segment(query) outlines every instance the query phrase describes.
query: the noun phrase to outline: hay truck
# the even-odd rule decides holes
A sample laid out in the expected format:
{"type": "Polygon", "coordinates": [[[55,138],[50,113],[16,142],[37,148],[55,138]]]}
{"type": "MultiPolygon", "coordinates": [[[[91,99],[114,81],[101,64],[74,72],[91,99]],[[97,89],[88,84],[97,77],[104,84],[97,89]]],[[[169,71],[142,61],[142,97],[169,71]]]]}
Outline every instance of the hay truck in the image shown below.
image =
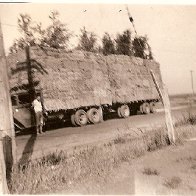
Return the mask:
{"type": "MultiPolygon", "coordinates": [[[[55,119],[60,119],[64,121],[70,120],[74,126],[83,126],[89,123],[95,124],[101,122],[104,116],[114,112],[121,118],[127,118],[130,114],[135,114],[139,111],[144,114],[155,112],[155,103],[160,100],[149,71],[151,69],[154,73],[159,83],[162,84],[159,64],[152,60],[143,59],[130,56],[118,55],[111,55],[105,56],[101,54],[80,51],[66,52],[62,50],[58,50],[49,48],[41,49],[34,47],[31,50],[31,58],[33,63],[36,59],[37,64],[32,64],[32,71],[34,75],[34,85],[38,95],[42,91],[45,109],[48,113],[48,120],[55,119]]],[[[27,67],[25,64],[26,59],[25,52],[21,50],[18,53],[7,56],[7,61],[11,69],[10,85],[14,111],[14,120],[18,127],[23,128],[32,126],[28,98],[28,80],[27,67]],[[18,63],[23,61],[22,65],[18,63]]]]}

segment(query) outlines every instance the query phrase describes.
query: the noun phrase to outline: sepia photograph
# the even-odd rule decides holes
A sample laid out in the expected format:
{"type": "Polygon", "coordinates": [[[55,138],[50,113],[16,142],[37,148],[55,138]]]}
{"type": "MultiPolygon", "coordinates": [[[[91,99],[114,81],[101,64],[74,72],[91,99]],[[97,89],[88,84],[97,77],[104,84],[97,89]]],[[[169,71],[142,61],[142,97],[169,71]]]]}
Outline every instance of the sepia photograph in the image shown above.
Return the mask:
{"type": "Polygon", "coordinates": [[[0,194],[27,195],[179,195],[196,195],[196,16],[196,4],[190,1],[177,3],[173,0],[169,3],[150,1],[97,1],[40,1],[1,1],[0,6],[0,194]]]}

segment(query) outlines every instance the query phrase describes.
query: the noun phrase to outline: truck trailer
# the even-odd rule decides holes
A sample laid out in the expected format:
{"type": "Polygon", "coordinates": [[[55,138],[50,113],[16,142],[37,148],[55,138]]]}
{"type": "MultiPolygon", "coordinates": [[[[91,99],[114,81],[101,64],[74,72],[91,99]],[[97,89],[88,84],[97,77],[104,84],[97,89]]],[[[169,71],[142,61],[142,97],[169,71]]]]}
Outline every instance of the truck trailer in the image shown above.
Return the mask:
{"type": "MultiPolygon", "coordinates": [[[[48,114],[47,121],[58,118],[63,121],[71,120],[73,126],[83,126],[89,123],[95,124],[103,121],[103,117],[112,112],[116,112],[119,118],[125,118],[140,111],[140,113],[146,114],[155,112],[155,105],[159,100],[159,96],[149,70],[152,70],[161,88],[162,82],[159,64],[155,60],[142,59],[134,56],[118,55],[109,55],[105,56],[102,54],[76,50],[71,51],[67,51],[60,49],[44,48],[32,47],[30,51],[31,65],[32,68],[33,82],[37,95],[42,95],[43,105],[48,114]]],[[[29,101],[28,70],[25,51],[21,50],[16,53],[7,56],[7,62],[10,69],[10,90],[12,101],[15,126],[21,129],[34,126],[31,113],[31,104],[29,101]]]]}

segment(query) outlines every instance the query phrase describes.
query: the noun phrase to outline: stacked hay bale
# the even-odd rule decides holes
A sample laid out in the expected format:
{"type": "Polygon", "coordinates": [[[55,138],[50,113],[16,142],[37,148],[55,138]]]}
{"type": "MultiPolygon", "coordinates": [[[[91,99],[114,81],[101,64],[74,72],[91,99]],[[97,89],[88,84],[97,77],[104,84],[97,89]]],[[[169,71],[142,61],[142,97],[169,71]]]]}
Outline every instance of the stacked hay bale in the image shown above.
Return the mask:
{"type": "Polygon", "coordinates": [[[158,97],[158,93],[157,92],[150,73],[150,69],[152,69],[157,77],[158,80],[160,84],[162,83],[161,78],[159,66],[159,64],[154,61],[148,60],[144,60],[140,58],[133,57],[121,55],[111,55],[106,57],[109,71],[109,78],[111,86],[112,92],[112,102],[114,103],[118,102],[119,103],[124,103],[132,101],[150,100],[159,98],[158,97]]]}
{"type": "MultiPolygon", "coordinates": [[[[52,110],[69,109],[78,108],[84,106],[98,105],[105,104],[112,104],[111,100],[110,85],[106,74],[107,72],[107,67],[103,59],[99,58],[99,56],[95,57],[93,53],[85,53],[77,51],[73,53],[67,53],[57,50],[53,51],[49,50],[41,50],[37,48],[31,48],[31,59],[35,59],[39,65],[33,65],[34,79],[35,83],[39,83],[36,88],[39,89],[39,88],[43,89],[44,102],[46,110],[52,110]]],[[[20,70],[19,71],[20,64],[17,65],[17,63],[25,61],[24,51],[21,51],[16,54],[8,56],[8,63],[10,66],[12,71],[11,78],[11,92],[15,91],[19,91],[23,85],[23,90],[28,83],[27,76],[27,68],[20,70]],[[14,71],[18,69],[18,72],[14,71]]]]}
{"type": "MultiPolygon", "coordinates": [[[[100,54],[96,54],[87,52],[76,51],[72,52],[66,52],[62,50],[46,49],[42,50],[34,47],[31,50],[31,59],[37,60],[32,63],[33,67],[34,79],[37,89],[41,88],[43,89],[44,103],[47,110],[73,109],[85,106],[90,106],[117,103],[124,103],[138,100],[157,99],[158,95],[148,69],[152,69],[161,81],[159,66],[156,62],[122,55],[114,55],[104,56],[100,54]]],[[[27,68],[25,64],[18,64],[25,61],[25,51],[21,51],[16,54],[9,55],[7,59],[8,64],[11,68],[11,77],[10,81],[11,85],[11,93],[17,92],[21,90],[27,90],[26,86],[28,85],[27,68]]]]}

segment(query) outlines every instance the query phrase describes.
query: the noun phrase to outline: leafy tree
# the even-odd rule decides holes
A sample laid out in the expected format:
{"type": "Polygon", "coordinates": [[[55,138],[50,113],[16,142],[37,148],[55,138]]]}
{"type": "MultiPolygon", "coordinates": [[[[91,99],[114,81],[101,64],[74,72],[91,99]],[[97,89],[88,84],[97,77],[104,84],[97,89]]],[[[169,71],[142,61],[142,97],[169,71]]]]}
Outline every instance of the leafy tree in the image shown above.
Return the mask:
{"type": "Polygon", "coordinates": [[[43,33],[43,38],[42,42],[49,46],[53,48],[67,48],[69,40],[71,35],[65,24],[62,23],[59,19],[59,13],[56,11],[52,11],[50,15],[49,16],[50,19],[52,24],[48,27],[47,28],[45,32],[41,32],[43,33]]]}
{"type": "Polygon", "coordinates": [[[148,40],[147,36],[142,36],[134,38],[133,43],[133,48],[134,56],[139,57],[145,59],[153,59],[153,57],[150,45],[148,44],[148,40]]]}
{"type": "Polygon", "coordinates": [[[149,54],[148,53],[147,58],[153,60],[154,59],[151,47],[147,41],[147,45],[149,54]]]}
{"type": "Polygon", "coordinates": [[[141,36],[139,37],[135,37],[133,41],[133,48],[134,56],[139,57],[145,59],[146,57],[145,51],[146,49],[146,37],[141,36]]]}
{"type": "Polygon", "coordinates": [[[129,57],[132,53],[131,42],[131,32],[129,30],[125,30],[122,34],[117,34],[117,37],[115,41],[116,41],[116,50],[117,54],[129,55],[129,57]]]}
{"type": "Polygon", "coordinates": [[[46,46],[54,48],[67,48],[69,40],[71,35],[65,24],[61,23],[59,19],[59,13],[56,11],[52,11],[50,15],[49,16],[50,19],[52,24],[50,25],[45,29],[44,30],[41,23],[36,24],[32,21],[31,17],[27,14],[20,14],[19,18],[18,19],[18,28],[22,35],[20,38],[15,40],[13,44],[10,48],[10,52],[13,53],[18,51],[18,49],[24,49],[26,44],[30,46],[36,46],[34,45],[41,46],[46,46]]]}
{"type": "Polygon", "coordinates": [[[11,53],[15,53],[20,49],[24,49],[25,47],[25,43],[24,38],[18,38],[20,39],[15,39],[12,45],[9,49],[10,54],[11,53]]]}
{"type": "Polygon", "coordinates": [[[31,17],[27,14],[20,14],[19,18],[18,19],[18,28],[22,35],[23,36],[18,39],[15,39],[13,44],[10,48],[10,51],[11,53],[19,51],[17,50],[19,49],[24,49],[27,44],[30,46],[36,45],[35,41],[36,39],[33,32],[34,31],[33,27],[33,23],[31,17]]]}
{"type": "Polygon", "coordinates": [[[96,35],[92,32],[88,32],[84,26],[82,30],[81,28],[81,34],[79,39],[79,43],[77,47],[78,49],[86,51],[95,52],[96,50],[96,44],[97,40],[96,35]]]}
{"type": "Polygon", "coordinates": [[[39,46],[47,46],[46,40],[47,38],[46,34],[46,30],[44,28],[43,30],[42,23],[39,23],[37,24],[32,28],[34,32],[34,36],[36,37],[35,44],[39,46]]]}
{"type": "Polygon", "coordinates": [[[33,26],[31,17],[27,14],[20,14],[19,18],[18,19],[18,28],[22,35],[22,37],[16,40],[15,41],[13,45],[10,49],[10,52],[17,52],[19,48],[20,49],[25,49],[26,55],[26,61],[17,63],[19,66],[20,64],[20,69],[17,71],[17,69],[14,71],[19,72],[25,69],[27,70],[28,82],[28,89],[30,96],[30,101],[32,101],[35,96],[34,78],[33,71],[33,70],[29,53],[29,46],[31,46],[36,45],[35,40],[36,40],[33,33],[33,26]]]}
{"type": "Polygon", "coordinates": [[[115,48],[114,41],[113,41],[108,33],[105,33],[102,39],[103,48],[102,49],[104,55],[113,54],[115,54],[115,48]]]}

